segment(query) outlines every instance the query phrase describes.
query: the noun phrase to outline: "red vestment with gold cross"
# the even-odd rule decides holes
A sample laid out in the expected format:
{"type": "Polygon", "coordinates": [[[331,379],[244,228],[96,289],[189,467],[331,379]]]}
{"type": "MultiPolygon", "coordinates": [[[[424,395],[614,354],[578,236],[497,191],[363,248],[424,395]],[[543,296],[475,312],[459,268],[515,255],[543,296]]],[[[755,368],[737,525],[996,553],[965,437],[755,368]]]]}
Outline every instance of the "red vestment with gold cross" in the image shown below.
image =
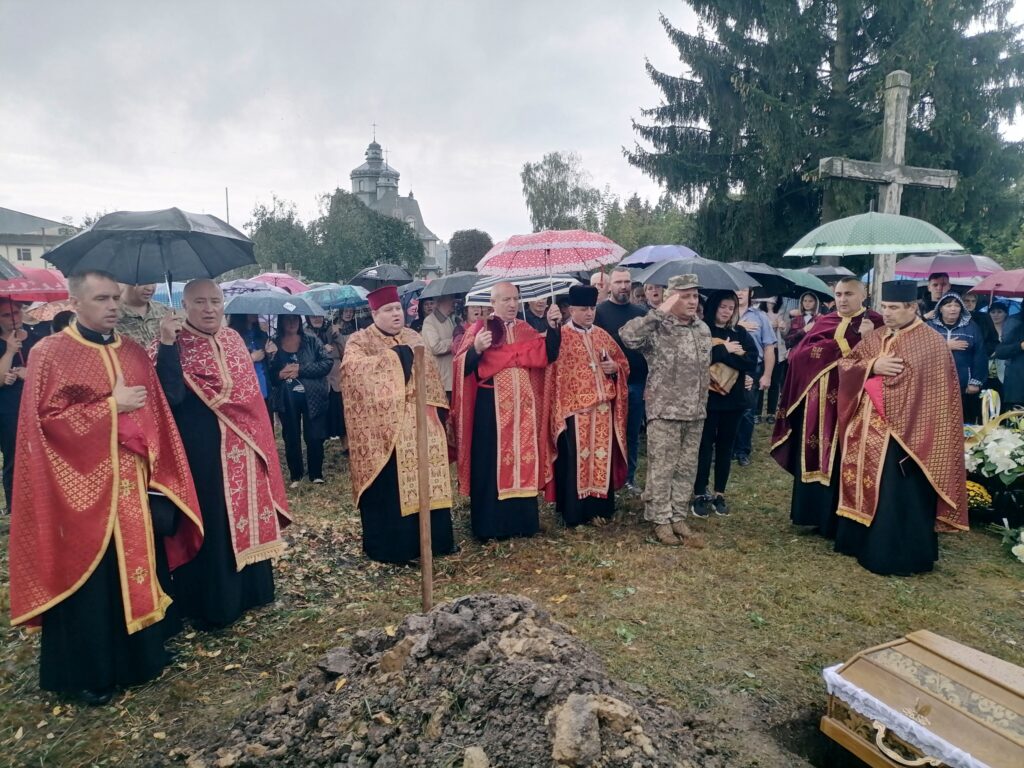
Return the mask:
{"type": "Polygon", "coordinates": [[[10,595],[12,624],[40,625],[42,614],[77,591],[94,572],[112,542],[116,551],[127,632],[132,634],[161,620],[172,600],[164,593],[157,578],[155,545],[148,492],[164,494],[183,514],[174,536],[162,537],[171,570],[194,558],[202,542],[203,530],[194,485],[178,432],[149,356],[135,341],[117,335],[110,345],[88,342],[73,325],[58,334],[43,339],[33,349],[20,408],[10,536],[10,595]],[[119,414],[112,390],[119,374],[127,386],[145,386],[147,393],[146,405],[136,411],[119,414]]]}
{"type": "Polygon", "coordinates": [[[876,312],[862,309],[848,318],[835,313],[815,317],[812,328],[788,354],[788,370],[781,395],[773,435],[771,454],[785,471],[793,469],[793,452],[799,452],[800,458],[798,479],[805,483],[830,484],[840,437],[838,433],[838,365],[861,341],[859,327],[865,316],[877,329],[883,325],[882,317],[876,312]]]}
{"type": "Polygon", "coordinates": [[[890,441],[896,441],[919,467],[936,493],[936,531],[968,530],[968,520],[963,425],[959,383],[953,359],[942,336],[917,319],[906,329],[870,334],[840,364],[839,415],[843,446],[838,515],[870,527],[876,513],[883,466],[890,441]],[[884,377],[872,375],[873,364],[883,354],[901,358],[904,368],[900,375],[884,377]]]}
{"type": "Polygon", "coordinates": [[[478,321],[465,332],[453,360],[453,381],[451,419],[451,433],[461,490],[464,495],[470,495],[470,472],[473,426],[477,389],[489,380],[493,380],[495,411],[498,438],[497,463],[498,500],[536,496],[543,483],[542,467],[546,466],[543,455],[545,443],[538,436],[542,407],[544,368],[548,365],[545,338],[524,321],[518,319],[505,327],[504,340],[481,353],[476,375],[466,376],[466,355],[473,346],[476,335],[487,327],[484,321],[478,321]]]}
{"type": "Polygon", "coordinates": [[[287,548],[280,531],[291,522],[276,442],[249,352],[238,332],[224,327],[215,334],[206,334],[187,324],[178,336],[177,343],[186,386],[217,416],[221,437],[220,452],[224,485],[223,489],[236,567],[239,572],[247,565],[276,557],[287,548]]]}
{"type": "Polygon", "coordinates": [[[606,331],[594,325],[584,333],[567,324],[563,329],[558,359],[545,370],[543,433],[546,440],[545,495],[548,501],[555,501],[557,480],[554,471],[559,436],[567,429],[567,419],[575,418],[577,498],[607,498],[608,494],[624,484],[627,472],[625,440],[628,400],[628,362],[617,343],[606,331]],[[617,366],[616,376],[606,375],[601,368],[601,362],[607,358],[617,366]]]}

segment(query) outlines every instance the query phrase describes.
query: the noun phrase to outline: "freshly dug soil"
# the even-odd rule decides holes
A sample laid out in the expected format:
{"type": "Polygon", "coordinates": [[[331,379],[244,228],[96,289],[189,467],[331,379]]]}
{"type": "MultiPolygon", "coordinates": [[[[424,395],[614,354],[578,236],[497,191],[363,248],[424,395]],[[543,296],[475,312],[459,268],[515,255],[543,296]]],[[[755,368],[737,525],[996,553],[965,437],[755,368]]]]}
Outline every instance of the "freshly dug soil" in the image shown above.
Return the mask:
{"type": "Polygon", "coordinates": [[[441,605],[427,614],[410,614],[399,627],[357,632],[349,648],[333,648],[309,673],[260,708],[242,718],[226,736],[196,747],[179,747],[171,752],[190,768],[244,766],[341,766],[358,768],[530,766],[668,766],[724,768],[729,762],[715,747],[715,726],[685,717],[640,687],[611,680],[601,660],[531,600],[520,596],[481,593],[441,605]]]}

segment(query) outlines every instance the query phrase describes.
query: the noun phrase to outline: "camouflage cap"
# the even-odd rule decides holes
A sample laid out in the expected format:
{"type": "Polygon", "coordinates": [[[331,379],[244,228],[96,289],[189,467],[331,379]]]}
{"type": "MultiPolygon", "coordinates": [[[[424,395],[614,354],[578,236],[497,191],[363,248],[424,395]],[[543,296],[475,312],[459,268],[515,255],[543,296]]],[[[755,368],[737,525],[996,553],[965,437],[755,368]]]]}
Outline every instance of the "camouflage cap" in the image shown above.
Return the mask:
{"type": "Polygon", "coordinates": [[[681,274],[670,277],[668,281],[667,290],[671,291],[691,289],[692,288],[699,288],[699,279],[697,275],[693,274],[681,274]]]}

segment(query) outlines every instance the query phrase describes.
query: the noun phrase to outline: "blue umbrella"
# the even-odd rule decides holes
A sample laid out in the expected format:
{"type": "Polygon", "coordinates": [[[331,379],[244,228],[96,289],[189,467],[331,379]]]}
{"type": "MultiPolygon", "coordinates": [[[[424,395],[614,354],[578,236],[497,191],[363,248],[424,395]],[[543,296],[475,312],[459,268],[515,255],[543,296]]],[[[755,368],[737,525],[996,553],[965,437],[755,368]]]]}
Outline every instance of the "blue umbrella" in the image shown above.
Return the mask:
{"type": "Polygon", "coordinates": [[[323,316],[327,313],[313,300],[308,298],[303,294],[293,295],[281,292],[268,290],[263,292],[256,292],[237,295],[227,302],[225,309],[225,314],[323,316]]]}
{"type": "Polygon", "coordinates": [[[333,283],[326,283],[317,285],[298,295],[312,299],[325,310],[330,310],[361,307],[367,305],[367,290],[361,286],[333,283]]]}
{"type": "Polygon", "coordinates": [[[698,253],[686,246],[680,245],[650,245],[641,248],[628,256],[620,262],[619,266],[636,266],[647,265],[658,262],[671,261],[699,257],[698,253]]]}

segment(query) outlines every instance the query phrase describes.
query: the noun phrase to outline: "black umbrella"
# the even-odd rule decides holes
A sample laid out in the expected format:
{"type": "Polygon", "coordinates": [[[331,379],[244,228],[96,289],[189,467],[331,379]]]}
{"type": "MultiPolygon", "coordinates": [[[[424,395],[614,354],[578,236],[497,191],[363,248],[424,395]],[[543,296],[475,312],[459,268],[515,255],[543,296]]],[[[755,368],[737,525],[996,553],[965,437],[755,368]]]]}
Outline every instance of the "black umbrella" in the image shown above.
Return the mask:
{"type": "Polygon", "coordinates": [[[412,275],[403,267],[391,264],[379,264],[361,270],[348,281],[350,284],[359,285],[371,291],[387,285],[399,286],[413,281],[412,275]]]}
{"type": "Polygon", "coordinates": [[[460,295],[465,294],[472,290],[481,277],[478,272],[466,271],[461,271],[432,280],[423,291],[420,297],[424,299],[450,295],[460,295]]]}
{"type": "Polygon", "coordinates": [[[653,264],[634,276],[635,281],[647,284],[666,286],[670,277],[683,274],[697,274],[701,290],[735,290],[761,287],[759,282],[731,264],[699,258],[682,260],[661,262],[653,264]]]}
{"type": "Polygon", "coordinates": [[[150,284],[165,281],[216,277],[232,269],[256,263],[252,240],[214,215],[188,213],[177,208],[157,211],[117,212],[103,216],[87,229],[55,247],[44,257],[67,276],[94,270],[109,272],[120,282],[132,285],[150,284]]]}
{"type": "Polygon", "coordinates": [[[407,296],[411,294],[418,294],[426,288],[427,284],[425,280],[415,280],[399,286],[397,290],[398,295],[401,297],[407,296]]]}
{"type": "Polygon", "coordinates": [[[268,290],[237,295],[229,300],[225,307],[225,314],[239,315],[241,314],[268,315],[325,316],[325,311],[313,300],[301,294],[293,295],[281,292],[268,290]]]}
{"type": "Polygon", "coordinates": [[[738,268],[759,282],[765,295],[786,296],[794,289],[794,283],[777,269],[769,265],[756,262],[730,262],[731,265],[738,268]]]}

